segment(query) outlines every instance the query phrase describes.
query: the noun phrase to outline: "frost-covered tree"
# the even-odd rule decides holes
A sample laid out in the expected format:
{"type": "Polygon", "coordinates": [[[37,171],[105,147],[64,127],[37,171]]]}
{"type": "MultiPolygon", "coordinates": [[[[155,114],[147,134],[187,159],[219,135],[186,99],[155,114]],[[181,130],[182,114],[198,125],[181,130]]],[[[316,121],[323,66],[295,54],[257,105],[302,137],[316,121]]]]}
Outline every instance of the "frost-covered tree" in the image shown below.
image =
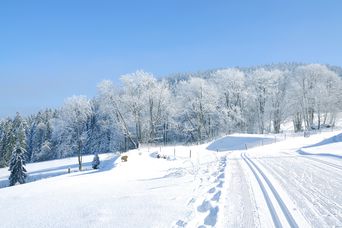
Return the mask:
{"type": "MultiPolygon", "coordinates": [[[[21,116],[18,112],[16,115],[16,116],[13,121],[13,132],[15,139],[17,149],[19,146],[21,150],[26,152],[27,143],[26,138],[26,126],[27,128],[26,122],[21,116]]],[[[26,154],[25,155],[26,157],[26,154]]]]}
{"type": "Polygon", "coordinates": [[[19,182],[21,184],[25,183],[25,180],[27,176],[26,172],[27,172],[24,166],[25,166],[25,153],[26,151],[18,144],[15,148],[13,152],[11,157],[9,169],[10,173],[9,180],[10,186],[12,186],[19,182]]]}
{"type": "Polygon", "coordinates": [[[334,71],[329,70],[326,66],[318,64],[310,64],[296,68],[293,74],[292,89],[290,90],[291,96],[292,107],[295,107],[296,116],[301,116],[304,123],[305,129],[309,129],[314,126],[315,116],[317,119],[317,127],[320,128],[322,116],[323,114],[326,122],[329,112],[334,120],[333,116],[336,111],[334,108],[338,103],[339,94],[341,94],[339,85],[340,85],[341,80],[334,71]]]}
{"type": "Polygon", "coordinates": [[[287,113],[288,105],[285,99],[286,99],[287,93],[287,82],[289,78],[287,77],[287,73],[279,70],[272,70],[271,72],[272,82],[270,90],[270,112],[271,124],[273,128],[274,133],[279,133],[280,131],[281,125],[285,120],[287,116],[287,113]]]}
{"type": "Polygon", "coordinates": [[[244,114],[245,110],[246,100],[247,93],[245,83],[245,74],[241,71],[237,69],[233,68],[231,69],[218,70],[214,73],[209,81],[213,84],[213,88],[217,89],[218,97],[218,109],[220,121],[222,121],[222,127],[225,127],[224,132],[229,133],[233,132],[240,131],[244,128],[245,123],[244,114]]]}
{"type": "Polygon", "coordinates": [[[128,111],[128,117],[132,117],[135,125],[135,134],[139,142],[146,142],[159,141],[161,131],[164,142],[166,139],[166,135],[165,131],[169,121],[168,116],[172,107],[171,96],[169,86],[166,81],[159,81],[150,73],[142,71],[136,71],[136,72],[122,76],[121,80],[123,84],[123,92],[120,98],[124,108],[128,111]]]}
{"type": "Polygon", "coordinates": [[[122,103],[121,98],[119,92],[111,81],[107,80],[101,82],[98,86],[99,96],[96,98],[99,102],[99,106],[100,112],[105,115],[111,128],[115,130],[114,135],[115,133],[116,139],[115,137],[116,142],[121,141],[122,143],[122,138],[124,138],[124,147],[126,151],[128,147],[128,142],[130,142],[134,149],[138,147],[137,143],[132,133],[132,127],[130,123],[133,123],[131,116],[129,116],[129,113],[122,103]]]}
{"type": "Polygon", "coordinates": [[[169,86],[167,82],[163,80],[158,82],[153,89],[151,88],[149,96],[151,97],[149,104],[150,104],[149,108],[150,120],[150,132],[153,132],[150,136],[151,139],[155,138],[154,142],[155,141],[159,142],[162,137],[162,141],[165,145],[168,141],[168,133],[173,123],[172,117],[175,115],[174,102],[172,98],[172,94],[169,86]]]}
{"type": "Polygon", "coordinates": [[[87,125],[88,120],[92,113],[91,103],[86,97],[82,96],[74,96],[67,99],[63,107],[60,114],[60,119],[62,123],[63,130],[69,135],[67,139],[66,143],[68,143],[71,150],[76,152],[78,158],[79,170],[82,170],[82,156],[85,144],[88,138],[87,125]]]}
{"type": "Polygon", "coordinates": [[[3,119],[0,123],[0,167],[8,166],[13,151],[18,142],[27,150],[28,161],[41,161],[78,155],[80,168],[82,161],[82,154],[91,154],[135,148],[141,143],[200,142],[221,134],[228,134],[236,132],[264,133],[273,132],[281,132],[282,122],[293,120],[295,131],[334,125],[338,114],[342,111],[342,70],[338,67],[316,64],[295,64],[274,64],[249,68],[231,68],[187,74],[178,74],[163,80],[159,79],[152,74],[141,70],[121,76],[121,87],[116,87],[112,81],[104,81],[99,84],[97,96],[90,100],[84,97],[72,97],[59,109],[42,111],[23,119],[19,114],[13,119],[3,119]]]}
{"type": "Polygon", "coordinates": [[[216,105],[218,95],[216,90],[212,85],[207,83],[206,80],[199,78],[190,78],[189,81],[181,81],[177,86],[177,95],[179,115],[179,119],[183,126],[183,130],[189,134],[189,139],[199,142],[206,138],[210,138],[214,134],[213,130],[216,129],[217,123],[216,124],[217,116],[216,105]]]}
{"type": "Polygon", "coordinates": [[[52,147],[52,133],[53,129],[50,123],[53,117],[53,110],[46,110],[44,111],[39,111],[36,115],[32,115],[27,118],[27,129],[26,133],[27,141],[27,153],[29,161],[40,161],[45,160],[52,159],[56,157],[54,153],[45,154],[41,152],[43,146],[48,144],[52,147]]]}
{"type": "Polygon", "coordinates": [[[257,124],[258,133],[263,134],[266,129],[266,123],[267,111],[266,109],[268,104],[269,94],[269,90],[271,82],[271,75],[265,69],[261,68],[253,71],[249,78],[248,82],[250,102],[249,104],[250,106],[249,113],[252,118],[251,118],[249,123],[250,127],[253,127],[252,122],[257,124]]]}
{"type": "MultiPolygon", "coordinates": [[[[121,80],[123,84],[123,93],[120,97],[123,105],[127,111],[126,118],[131,117],[134,122],[135,128],[135,134],[139,142],[143,141],[144,135],[144,124],[147,124],[143,119],[145,115],[145,111],[147,107],[148,99],[150,99],[146,95],[149,88],[155,84],[155,79],[152,74],[142,71],[137,71],[133,73],[121,76],[121,80]]],[[[149,134],[146,131],[145,134],[149,134]]]]}

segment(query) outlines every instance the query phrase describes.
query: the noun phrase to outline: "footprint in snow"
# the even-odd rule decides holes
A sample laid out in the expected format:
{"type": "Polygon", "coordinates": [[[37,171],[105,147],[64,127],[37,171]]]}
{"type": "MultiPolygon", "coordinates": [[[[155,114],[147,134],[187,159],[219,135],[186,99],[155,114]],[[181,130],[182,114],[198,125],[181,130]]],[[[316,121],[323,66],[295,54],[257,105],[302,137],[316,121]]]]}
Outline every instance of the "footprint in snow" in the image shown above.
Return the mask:
{"type": "Polygon", "coordinates": [[[223,183],[225,182],[221,181],[220,181],[218,185],[215,187],[220,188],[224,187],[223,186],[223,183]]]}
{"type": "Polygon", "coordinates": [[[218,174],[217,172],[214,172],[210,175],[215,176],[219,175],[218,174]]]}
{"type": "Polygon", "coordinates": [[[213,188],[212,188],[207,192],[210,193],[214,193],[216,189],[214,186],[213,188]]]}
{"type": "Polygon", "coordinates": [[[219,179],[223,179],[225,177],[224,173],[220,174],[218,177],[219,179]]]}
{"type": "Polygon", "coordinates": [[[210,209],[210,211],[209,215],[205,218],[204,223],[206,225],[215,226],[215,225],[217,221],[217,216],[219,209],[216,205],[216,207],[210,209]]]}
{"type": "Polygon", "coordinates": [[[205,212],[211,209],[212,206],[211,205],[209,201],[205,200],[204,200],[201,205],[197,207],[197,211],[200,212],[205,212]]]}
{"type": "Polygon", "coordinates": [[[214,201],[219,201],[221,195],[221,191],[218,191],[212,198],[211,200],[214,201]]]}
{"type": "Polygon", "coordinates": [[[182,220],[178,220],[176,223],[177,226],[180,227],[184,227],[188,224],[182,220]]]}

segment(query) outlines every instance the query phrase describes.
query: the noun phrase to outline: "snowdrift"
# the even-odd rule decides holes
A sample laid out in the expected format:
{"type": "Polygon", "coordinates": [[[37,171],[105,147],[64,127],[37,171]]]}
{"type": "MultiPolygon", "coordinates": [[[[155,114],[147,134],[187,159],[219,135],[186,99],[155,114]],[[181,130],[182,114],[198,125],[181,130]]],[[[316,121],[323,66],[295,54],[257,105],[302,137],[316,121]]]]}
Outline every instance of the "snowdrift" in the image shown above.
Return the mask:
{"type": "Polygon", "coordinates": [[[308,146],[302,148],[297,152],[302,155],[311,155],[328,156],[338,158],[342,158],[342,133],[336,135],[326,139],[318,143],[308,146]]]}

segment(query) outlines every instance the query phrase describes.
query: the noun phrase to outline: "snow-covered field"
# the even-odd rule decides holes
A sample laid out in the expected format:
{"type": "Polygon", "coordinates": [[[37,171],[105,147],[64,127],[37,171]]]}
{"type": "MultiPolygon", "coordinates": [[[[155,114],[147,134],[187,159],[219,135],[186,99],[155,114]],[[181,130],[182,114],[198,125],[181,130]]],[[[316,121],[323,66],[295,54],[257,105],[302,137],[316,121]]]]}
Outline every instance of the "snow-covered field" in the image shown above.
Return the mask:
{"type": "Polygon", "coordinates": [[[30,183],[7,188],[8,169],[0,169],[0,215],[1,227],[184,227],[272,227],[276,226],[291,227],[335,227],[342,226],[342,148],[341,131],[317,133],[309,137],[289,137],[279,142],[269,144],[276,136],[235,135],[222,138],[210,143],[196,146],[145,147],[128,152],[128,162],[121,162],[117,154],[100,154],[101,168],[93,171],[90,166],[91,156],[85,156],[85,171],[77,172],[77,158],[64,159],[27,165],[30,183]],[[166,158],[157,158],[158,153],[166,158]],[[72,173],[66,173],[70,166],[72,173]],[[249,147],[246,151],[246,145],[255,145],[249,147]]]}

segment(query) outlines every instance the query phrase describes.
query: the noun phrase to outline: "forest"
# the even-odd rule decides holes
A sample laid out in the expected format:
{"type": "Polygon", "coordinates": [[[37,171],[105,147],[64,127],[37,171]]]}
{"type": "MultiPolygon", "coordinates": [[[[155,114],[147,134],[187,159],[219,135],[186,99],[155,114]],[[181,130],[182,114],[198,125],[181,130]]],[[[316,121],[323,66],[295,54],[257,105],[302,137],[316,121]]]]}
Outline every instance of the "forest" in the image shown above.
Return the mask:
{"type": "Polygon", "coordinates": [[[8,166],[13,152],[19,146],[25,153],[25,161],[34,162],[76,156],[82,159],[81,155],[119,151],[125,151],[131,148],[137,148],[141,144],[151,143],[156,144],[178,144],[203,143],[218,136],[235,133],[281,133],[283,124],[291,122],[295,132],[334,126],[337,115],[342,111],[342,68],[320,64],[278,64],[244,68],[227,68],[195,73],[185,73],[159,78],[148,72],[140,70],[120,77],[120,85],[116,85],[113,81],[105,80],[97,84],[97,95],[90,99],[85,96],[74,96],[66,99],[61,108],[43,110],[27,117],[17,113],[15,117],[10,117],[0,120],[0,167],[8,166]]]}

